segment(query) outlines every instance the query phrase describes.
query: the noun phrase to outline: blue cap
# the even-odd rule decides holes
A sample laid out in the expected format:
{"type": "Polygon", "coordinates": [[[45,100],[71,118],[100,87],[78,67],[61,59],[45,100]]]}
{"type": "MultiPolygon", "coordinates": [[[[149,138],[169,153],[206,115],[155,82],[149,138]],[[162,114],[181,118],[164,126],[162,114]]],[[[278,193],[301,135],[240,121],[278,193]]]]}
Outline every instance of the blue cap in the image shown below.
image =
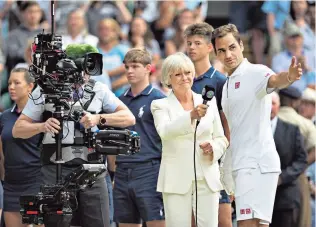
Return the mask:
{"type": "Polygon", "coordinates": [[[282,89],[279,91],[279,94],[293,99],[298,99],[302,97],[302,92],[297,88],[293,86],[289,86],[288,88],[282,89]]]}

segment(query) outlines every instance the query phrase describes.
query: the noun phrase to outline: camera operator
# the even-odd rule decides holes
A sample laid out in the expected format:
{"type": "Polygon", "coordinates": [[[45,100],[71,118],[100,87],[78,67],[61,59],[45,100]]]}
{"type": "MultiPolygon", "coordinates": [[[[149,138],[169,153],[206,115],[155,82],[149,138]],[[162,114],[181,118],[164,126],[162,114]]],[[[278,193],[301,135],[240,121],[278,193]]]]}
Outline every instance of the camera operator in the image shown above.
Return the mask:
{"type": "Polygon", "coordinates": [[[156,190],[161,158],[161,151],[162,147],[160,138],[155,128],[153,117],[150,108],[152,101],[166,97],[160,91],[152,87],[149,82],[149,77],[152,59],[148,50],[135,48],[128,51],[124,58],[124,62],[127,73],[127,78],[131,86],[120,98],[130,109],[136,118],[136,124],[128,128],[137,131],[142,139],[140,153],[130,156],[117,156],[116,161],[117,166],[115,176],[115,185],[113,193],[114,201],[114,220],[121,227],[139,227],[142,222],[146,222],[147,227],[165,227],[162,194],[156,190]]]}
{"type": "MultiPolygon", "coordinates": [[[[42,151],[42,159],[43,165],[42,169],[44,184],[54,184],[56,181],[56,168],[53,157],[56,151],[54,142],[50,144],[44,144],[45,140],[55,134],[61,129],[59,121],[55,118],[46,116],[47,112],[43,104],[44,100],[40,93],[40,89],[38,86],[32,94],[33,99],[29,99],[21,115],[14,126],[12,131],[14,138],[29,138],[40,133],[45,133],[42,151]]],[[[108,192],[106,186],[105,177],[102,173],[96,181],[93,186],[77,193],[78,207],[70,219],[65,216],[45,216],[44,223],[46,227],[56,226],[60,227],[72,225],[75,226],[90,227],[103,226],[107,227],[110,225],[109,216],[109,209],[108,192]]],[[[98,125],[124,128],[135,124],[135,119],[133,115],[125,105],[111,92],[107,86],[96,81],[92,89],[96,93],[80,122],[80,126],[88,129],[98,125]],[[94,112],[97,114],[92,114],[88,112],[94,112]]],[[[63,144],[62,149],[62,154],[64,162],[62,169],[62,177],[64,177],[82,164],[87,163],[98,163],[103,162],[99,160],[95,162],[87,160],[88,149],[82,145],[76,145],[75,143],[67,145],[63,144]]],[[[86,94],[81,90],[91,82],[88,82],[89,76],[85,74],[84,82],[74,96],[77,95],[81,103],[86,94]]],[[[74,124],[64,124],[63,131],[74,130],[74,124]]],[[[95,52],[99,52],[95,48],[91,47],[95,52]]],[[[81,45],[77,45],[79,50],[81,45]]]]}

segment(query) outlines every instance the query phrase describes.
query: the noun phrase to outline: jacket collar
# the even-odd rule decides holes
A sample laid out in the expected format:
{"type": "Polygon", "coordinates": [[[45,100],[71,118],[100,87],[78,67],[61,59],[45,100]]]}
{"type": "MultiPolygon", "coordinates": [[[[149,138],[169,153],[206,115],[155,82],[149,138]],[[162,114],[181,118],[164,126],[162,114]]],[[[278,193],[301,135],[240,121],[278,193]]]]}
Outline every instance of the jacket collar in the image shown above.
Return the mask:
{"type": "MultiPolygon", "coordinates": [[[[182,106],[181,104],[175,95],[173,91],[172,90],[168,96],[169,102],[178,109],[184,111],[185,111],[182,106]]],[[[191,90],[193,97],[194,107],[195,107],[200,104],[202,104],[203,100],[201,96],[196,93],[192,91],[191,90]]]]}

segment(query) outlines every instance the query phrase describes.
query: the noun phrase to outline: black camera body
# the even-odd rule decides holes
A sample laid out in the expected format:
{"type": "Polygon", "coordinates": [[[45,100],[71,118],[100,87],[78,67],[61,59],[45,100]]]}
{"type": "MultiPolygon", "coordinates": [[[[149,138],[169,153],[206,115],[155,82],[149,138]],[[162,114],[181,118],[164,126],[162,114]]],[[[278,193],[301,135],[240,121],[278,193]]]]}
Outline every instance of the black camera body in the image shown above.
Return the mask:
{"type": "Polygon", "coordinates": [[[37,37],[35,37],[34,42],[32,47],[34,52],[33,57],[33,63],[36,67],[35,66],[34,71],[35,75],[45,75],[45,72],[52,73],[55,71],[55,67],[58,61],[62,59],[66,58],[66,54],[62,51],[62,37],[57,35],[40,33],[42,34],[37,34],[37,37]],[[41,71],[44,67],[45,70],[41,71]]]}
{"type": "Polygon", "coordinates": [[[20,213],[22,217],[22,224],[34,224],[39,225],[44,224],[45,215],[51,216],[56,215],[72,215],[73,210],[70,206],[71,202],[70,201],[70,194],[73,192],[62,190],[64,186],[58,185],[44,185],[41,190],[47,190],[52,194],[49,194],[45,191],[38,193],[38,195],[26,195],[20,197],[20,213]]]}
{"type": "Polygon", "coordinates": [[[62,37],[57,35],[40,33],[36,36],[32,48],[33,52],[32,60],[33,64],[31,65],[29,70],[37,83],[41,88],[45,94],[71,94],[72,91],[70,87],[74,84],[83,84],[84,80],[84,73],[91,75],[101,75],[103,66],[102,59],[102,54],[98,53],[87,53],[80,57],[75,59],[69,58],[62,49],[62,37]]]}
{"type": "MultiPolygon", "coordinates": [[[[91,129],[86,129],[82,131],[82,134],[75,136],[74,140],[74,144],[84,146],[91,150],[94,150],[88,158],[88,161],[92,161],[97,160],[93,155],[132,155],[139,152],[141,147],[140,138],[137,132],[126,129],[122,129],[110,127],[105,127],[99,126],[100,130],[95,131],[97,132],[92,132],[91,129]]],[[[71,119],[76,122],[79,122],[84,115],[83,111],[77,110],[71,111],[71,119]]]]}
{"type": "Polygon", "coordinates": [[[108,129],[106,130],[101,130],[98,132],[94,134],[93,139],[94,148],[96,152],[97,153],[107,155],[132,155],[139,152],[140,150],[140,138],[136,132],[125,129],[125,130],[108,129]]]}
{"type": "Polygon", "coordinates": [[[44,224],[44,220],[46,216],[51,216],[58,215],[56,216],[72,215],[73,210],[77,208],[78,203],[76,198],[76,194],[78,190],[83,190],[87,187],[92,187],[93,183],[95,182],[99,175],[106,171],[105,165],[101,164],[83,164],[74,171],[66,176],[63,184],[43,185],[40,192],[36,195],[25,195],[20,197],[20,207],[21,205],[20,213],[22,216],[22,223],[30,224],[28,223],[39,225],[44,224]]]}
{"type": "MultiPolygon", "coordinates": [[[[20,213],[22,216],[22,223],[27,224],[35,224],[37,225],[44,224],[45,217],[57,215],[61,216],[68,215],[72,215],[72,212],[77,209],[77,205],[76,193],[81,190],[84,190],[88,187],[92,187],[98,176],[105,172],[106,168],[104,164],[83,164],[64,178],[64,182],[61,184],[43,185],[37,195],[25,195],[20,197],[20,213]]],[[[110,128],[97,131],[92,133],[90,129],[85,133],[83,138],[77,138],[76,144],[81,142],[83,146],[86,146],[93,151],[88,156],[88,161],[94,161],[102,155],[131,155],[140,151],[140,139],[137,133],[126,129],[124,130],[119,130],[110,128]]]]}

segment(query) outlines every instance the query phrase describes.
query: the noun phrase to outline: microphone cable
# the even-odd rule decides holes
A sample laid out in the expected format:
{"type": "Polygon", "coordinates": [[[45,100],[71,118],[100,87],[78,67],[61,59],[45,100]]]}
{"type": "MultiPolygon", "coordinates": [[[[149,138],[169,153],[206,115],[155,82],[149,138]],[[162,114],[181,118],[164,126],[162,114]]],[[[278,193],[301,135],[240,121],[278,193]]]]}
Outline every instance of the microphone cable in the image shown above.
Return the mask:
{"type": "Polygon", "coordinates": [[[195,227],[198,227],[197,220],[197,219],[198,202],[196,201],[198,201],[197,194],[197,182],[196,165],[196,138],[197,128],[199,124],[199,122],[198,120],[195,127],[194,138],[194,152],[193,156],[194,155],[193,159],[194,163],[194,170],[195,186],[195,199],[196,199],[195,203],[196,207],[195,216],[195,227]]]}
{"type": "MultiPolygon", "coordinates": [[[[197,218],[198,203],[197,188],[197,183],[196,164],[196,143],[197,137],[196,139],[197,128],[199,124],[201,119],[199,120],[197,120],[195,128],[194,137],[194,151],[193,155],[194,155],[193,159],[194,163],[194,170],[195,188],[195,196],[196,202],[195,200],[196,206],[195,219],[195,227],[198,227],[197,218]]],[[[202,92],[203,104],[206,105],[208,101],[211,101],[215,94],[215,88],[207,85],[203,88],[202,92]]]]}

